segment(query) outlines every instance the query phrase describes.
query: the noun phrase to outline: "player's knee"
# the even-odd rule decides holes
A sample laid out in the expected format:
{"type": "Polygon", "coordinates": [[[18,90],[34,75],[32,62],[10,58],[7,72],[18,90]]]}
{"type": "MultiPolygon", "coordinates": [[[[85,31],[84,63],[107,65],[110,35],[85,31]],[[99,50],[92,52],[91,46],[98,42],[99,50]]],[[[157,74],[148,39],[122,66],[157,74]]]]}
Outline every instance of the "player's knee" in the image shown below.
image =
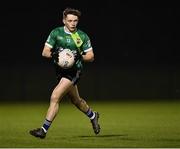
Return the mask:
{"type": "Polygon", "coordinates": [[[52,94],[51,97],[51,101],[55,102],[59,102],[59,96],[55,95],[57,94],[52,94]]]}

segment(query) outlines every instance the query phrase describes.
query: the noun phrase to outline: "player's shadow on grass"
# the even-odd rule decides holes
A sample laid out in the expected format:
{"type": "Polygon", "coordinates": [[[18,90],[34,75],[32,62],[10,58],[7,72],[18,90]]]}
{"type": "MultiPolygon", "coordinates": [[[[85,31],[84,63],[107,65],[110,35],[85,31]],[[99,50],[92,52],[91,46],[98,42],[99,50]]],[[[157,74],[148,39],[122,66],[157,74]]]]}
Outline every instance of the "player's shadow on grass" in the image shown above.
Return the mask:
{"type": "Polygon", "coordinates": [[[107,135],[102,135],[88,136],[79,136],[77,137],[84,138],[97,137],[99,137],[104,138],[102,137],[107,138],[110,137],[108,138],[119,137],[127,137],[129,135],[125,134],[111,134],[107,135]]]}
{"type": "Polygon", "coordinates": [[[137,139],[130,137],[126,134],[110,134],[106,135],[98,135],[84,136],[77,136],[80,138],[84,139],[88,139],[93,138],[91,139],[96,138],[96,139],[99,138],[104,138],[105,139],[106,138],[112,140],[117,139],[127,141],[137,141],[137,139]]]}

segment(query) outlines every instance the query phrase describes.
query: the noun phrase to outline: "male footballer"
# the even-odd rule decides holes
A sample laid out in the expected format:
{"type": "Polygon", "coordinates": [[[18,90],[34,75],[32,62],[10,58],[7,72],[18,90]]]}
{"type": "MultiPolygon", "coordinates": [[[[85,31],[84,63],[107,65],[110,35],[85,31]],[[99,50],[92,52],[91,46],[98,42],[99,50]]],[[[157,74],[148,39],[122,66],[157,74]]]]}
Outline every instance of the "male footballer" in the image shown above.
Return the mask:
{"type": "Polygon", "coordinates": [[[33,136],[41,138],[45,138],[48,131],[50,127],[58,112],[59,108],[60,101],[62,100],[63,96],[67,95],[74,105],[88,117],[89,117],[94,133],[97,134],[100,132],[100,126],[98,122],[99,113],[92,110],[85,100],[80,97],[77,85],[83,68],[83,62],[92,62],[94,59],[94,55],[90,40],[87,34],[77,28],[77,27],[81,14],[79,10],[71,8],[66,8],[63,12],[63,20],[64,26],[57,27],[51,31],[46,41],[42,52],[42,56],[48,58],[53,59],[54,64],[56,72],[56,75],[58,82],[51,94],[49,107],[46,114],[45,120],[41,127],[28,131],[33,136]],[[74,65],[68,69],[61,68],[58,64],[58,53],[64,49],[69,49],[74,53],[75,61],[74,65]]]}

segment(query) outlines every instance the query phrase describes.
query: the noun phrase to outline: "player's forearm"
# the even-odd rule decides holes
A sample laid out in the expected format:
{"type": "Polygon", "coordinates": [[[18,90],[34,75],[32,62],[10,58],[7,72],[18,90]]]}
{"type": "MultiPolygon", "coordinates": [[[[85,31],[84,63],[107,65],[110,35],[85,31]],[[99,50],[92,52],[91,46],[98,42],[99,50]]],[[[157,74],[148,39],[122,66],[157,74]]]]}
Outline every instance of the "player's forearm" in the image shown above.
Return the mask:
{"type": "Polygon", "coordinates": [[[52,57],[51,54],[51,49],[49,47],[45,46],[42,52],[42,56],[47,58],[51,58],[52,57]]]}
{"type": "Polygon", "coordinates": [[[51,58],[52,56],[51,57],[51,52],[42,52],[42,56],[47,58],[51,58]]]}

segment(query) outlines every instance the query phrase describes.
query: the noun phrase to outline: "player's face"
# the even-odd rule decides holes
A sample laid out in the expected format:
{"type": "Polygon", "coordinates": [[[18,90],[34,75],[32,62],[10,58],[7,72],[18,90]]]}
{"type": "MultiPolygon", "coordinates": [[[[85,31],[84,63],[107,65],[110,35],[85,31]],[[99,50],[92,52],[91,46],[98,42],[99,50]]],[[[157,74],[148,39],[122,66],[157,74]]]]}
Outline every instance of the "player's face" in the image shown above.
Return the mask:
{"type": "Polygon", "coordinates": [[[78,22],[78,17],[74,15],[70,14],[68,14],[63,20],[63,22],[68,30],[71,32],[74,32],[76,29],[78,22]]]}

